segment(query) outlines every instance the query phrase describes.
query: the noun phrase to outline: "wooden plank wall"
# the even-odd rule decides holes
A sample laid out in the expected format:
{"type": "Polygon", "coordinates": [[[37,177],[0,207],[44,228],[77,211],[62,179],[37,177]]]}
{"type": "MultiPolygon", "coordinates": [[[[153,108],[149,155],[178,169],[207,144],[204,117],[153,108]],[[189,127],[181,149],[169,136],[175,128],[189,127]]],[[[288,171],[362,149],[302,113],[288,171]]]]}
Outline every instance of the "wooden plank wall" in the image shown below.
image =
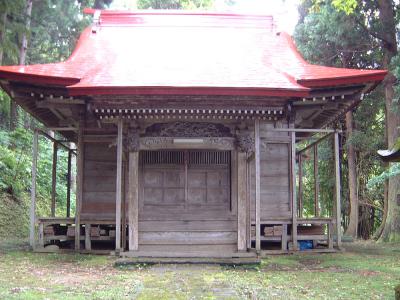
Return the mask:
{"type": "Polygon", "coordinates": [[[115,220],[115,212],[116,176],[116,147],[109,147],[109,145],[105,143],[85,143],[85,155],[84,178],[82,207],[81,218],[86,219],[115,220]]]}
{"type": "MultiPolygon", "coordinates": [[[[261,194],[261,220],[275,219],[280,218],[291,218],[289,181],[290,173],[289,164],[290,138],[287,132],[274,132],[270,130],[274,128],[287,128],[287,125],[279,122],[275,124],[266,122],[260,122],[260,172],[261,194]]],[[[253,222],[255,219],[255,184],[254,159],[251,168],[251,215],[253,222]]]]}

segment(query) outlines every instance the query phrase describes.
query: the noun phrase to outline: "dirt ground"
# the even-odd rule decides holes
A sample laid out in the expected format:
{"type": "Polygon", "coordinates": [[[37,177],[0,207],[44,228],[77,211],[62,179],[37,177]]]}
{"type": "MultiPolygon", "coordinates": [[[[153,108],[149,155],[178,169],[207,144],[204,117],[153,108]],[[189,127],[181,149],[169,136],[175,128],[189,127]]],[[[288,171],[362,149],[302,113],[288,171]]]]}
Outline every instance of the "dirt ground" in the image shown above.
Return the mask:
{"type": "Polygon", "coordinates": [[[41,254],[28,251],[25,244],[20,241],[4,241],[0,242],[0,299],[185,299],[368,299],[394,299],[394,287],[400,283],[400,245],[386,244],[379,244],[372,242],[357,242],[345,245],[346,251],[342,253],[330,254],[302,254],[279,256],[271,256],[264,259],[260,265],[234,266],[206,265],[137,265],[115,266],[115,258],[110,256],[59,254],[41,254]]]}

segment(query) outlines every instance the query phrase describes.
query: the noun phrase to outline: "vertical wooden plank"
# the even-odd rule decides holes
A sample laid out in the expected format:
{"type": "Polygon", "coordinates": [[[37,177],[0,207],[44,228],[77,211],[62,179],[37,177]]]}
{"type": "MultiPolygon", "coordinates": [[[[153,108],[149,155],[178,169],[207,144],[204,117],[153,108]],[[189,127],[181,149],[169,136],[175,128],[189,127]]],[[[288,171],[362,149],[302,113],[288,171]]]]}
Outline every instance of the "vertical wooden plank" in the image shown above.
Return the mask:
{"type": "Polygon", "coordinates": [[[85,224],[85,250],[91,250],[91,239],[90,235],[91,231],[91,224],[85,224]]]}
{"type": "Polygon", "coordinates": [[[122,204],[122,211],[121,215],[122,221],[122,227],[121,231],[122,241],[122,249],[125,250],[126,246],[126,242],[127,238],[126,233],[126,224],[127,226],[126,219],[126,191],[127,183],[126,185],[127,177],[127,164],[126,159],[123,164],[123,181],[122,179],[123,184],[122,195],[123,195],[122,204]]]}
{"type": "Polygon", "coordinates": [[[340,177],[339,144],[339,137],[338,132],[335,132],[334,137],[334,149],[335,171],[335,194],[336,210],[335,214],[336,220],[336,224],[337,244],[337,248],[341,248],[341,188],[340,177]]]}
{"type": "Polygon", "coordinates": [[[139,171],[139,152],[129,152],[129,168],[128,175],[129,179],[128,206],[128,221],[129,233],[128,231],[129,239],[129,250],[134,251],[138,250],[138,228],[139,192],[139,171]]]}
{"type": "Polygon", "coordinates": [[[52,171],[52,181],[51,200],[51,216],[54,217],[55,217],[56,196],[56,192],[57,174],[57,160],[58,144],[54,142],[53,143],[53,152],[52,171]]]}
{"type": "Polygon", "coordinates": [[[291,151],[290,156],[291,160],[290,165],[291,169],[290,174],[291,175],[290,182],[291,193],[292,213],[292,234],[293,250],[298,250],[297,243],[297,208],[296,185],[296,134],[294,131],[290,133],[291,135],[291,151]]]}
{"type": "Polygon", "coordinates": [[[260,184],[260,126],[259,121],[260,120],[256,119],[254,128],[255,146],[255,203],[255,213],[256,235],[256,251],[260,252],[261,248],[260,231],[261,231],[260,224],[260,211],[261,207],[260,192],[261,187],[260,184]]]}
{"type": "Polygon", "coordinates": [[[318,144],[317,144],[313,146],[314,160],[313,164],[314,172],[314,213],[315,217],[318,217],[319,215],[319,177],[318,158],[318,144]]]}
{"type": "Polygon", "coordinates": [[[237,178],[238,180],[237,173],[237,154],[236,150],[232,150],[234,151],[231,151],[231,166],[230,170],[231,180],[231,203],[230,207],[233,214],[235,214],[237,209],[237,178]]]}
{"type": "Polygon", "coordinates": [[[328,248],[331,249],[333,248],[333,224],[331,221],[327,224],[328,228],[328,248]]]}
{"type": "Polygon", "coordinates": [[[251,249],[251,162],[247,161],[246,166],[247,176],[246,185],[247,190],[246,205],[246,227],[247,231],[246,235],[247,241],[247,249],[251,249]]]}
{"type": "Polygon", "coordinates": [[[43,223],[39,223],[39,247],[43,248],[44,246],[44,225],[43,223]]]}
{"type": "Polygon", "coordinates": [[[303,170],[302,159],[302,155],[301,152],[298,156],[298,160],[299,178],[299,193],[298,197],[299,201],[299,217],[302,218],[303,216],[303,170]]]}
{"type": "Polygon", "coordinates": [[[72,155],[72,150],[68,151],[68,155],[67,170],[67,192],[66,215],[69,219],[70,215],[70,211],[71,195],[71,173],[72,155]]]}
{"type": "Polygon", "coordinates": [[[36,213],[36,184],[37,168],[38,146],[38,131],[36,130],[34,131],[33,142],[32,164],[32,181],[31,194],[30,215],[30,233],[29,237],[30,245],[33,249],[35,246],[35,235],[36,213]]]}
{"type": "Polygon", "coordinates": [[[115,248],[118,253],[121,249],[121,211],[122,189],[122,169],[123,139],[123,119],[119,119],[117,124],[118,128],[117,143],[117,159],[116,194],[116,210],[115,214],[116,220],[115,248]]]}
{"type": "Polygon", "coordinates": [[[75,250],[80,250],[80,219],[82,203],[83,195],[83,183],[84,177],[83,179],[84,165],[84,149],[83,132],[84,122],[80,120],[79,124],[78,133],[77,156],[77,178],[76,183],[77,187],[76,200],[75,223],[75,250]]]}
{"type": "Polygon", "coordinates": [[[237,180],[238,184],[237,186],[238,192],[237,217],[237,229],[238,247],[238,251],[245,251],[247,246],[246,243],[246,213],[247,209],[246,204],[246,186],[247,180],[246,167],[247,161],[246,157],[246,153],[242,152],[238,152],[237,174],[238,178],[237,180]]]}
{"type": "Polygon", "coordinates": [[[282,232],[281,249],[284,251],[288,250],[287,249],[287,240],[288,242],[287,235],[287,226],[288,228],[287,224],[283,224],[282,226],[283,228],[282,232]]]}

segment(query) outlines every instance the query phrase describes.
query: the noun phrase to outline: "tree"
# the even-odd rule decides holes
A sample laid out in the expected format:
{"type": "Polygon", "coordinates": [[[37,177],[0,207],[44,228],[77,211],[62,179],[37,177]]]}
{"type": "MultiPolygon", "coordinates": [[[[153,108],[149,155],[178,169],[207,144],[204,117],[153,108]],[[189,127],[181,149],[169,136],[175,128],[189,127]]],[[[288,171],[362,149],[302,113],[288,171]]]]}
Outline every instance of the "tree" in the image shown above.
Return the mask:
{"type": "MultiPolygon", "coordinates": [[[[390,70],[383,83],[385,98],[385,114],[387,147],[392,148],[399,136],[400,115],[398,111],[398,107],[397,101],[394,101],[395,92],[394,85],[396,78],[392,71],[391,63],[398,53],[397,44],[397,26],[398,22],[396,14],[399,4],[395,1],[389,0],[367,1],[358,2],[353,0],[331,0],[337,11],[340,11],[352,17],[363,30],[367,34],[379,43],[379,49],[382,54],[380,61],[381,67],[390,70]]],[[[400,241],[400,207],[398,204],[398,191],[400,187],[400,180],[399,176],[392,176],[388,178],[387,194],[384,206],[388,210],[383,213],[387,216],[383,226],[381,240],[386,241],[400,241]]],[[[314,5],[320,2],[313,0],[314,5]]]]}

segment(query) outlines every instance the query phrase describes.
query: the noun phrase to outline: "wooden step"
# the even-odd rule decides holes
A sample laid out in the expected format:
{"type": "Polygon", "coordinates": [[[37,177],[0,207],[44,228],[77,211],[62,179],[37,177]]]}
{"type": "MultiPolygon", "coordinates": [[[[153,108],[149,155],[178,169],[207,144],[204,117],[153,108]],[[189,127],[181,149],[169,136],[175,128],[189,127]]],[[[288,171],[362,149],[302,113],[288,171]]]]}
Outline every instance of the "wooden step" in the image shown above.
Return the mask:
{"type": "Polygon", "coordinates": [[[135,258],[126,258],[117,260],[115,263],[116,266],[121,266],[141,264],[208,264],[231,265],[261,264],[261,260],[256,257],[228,258],[202,257],[176,257],[172,258],[158,257],[137,257],[135,258]]]}

